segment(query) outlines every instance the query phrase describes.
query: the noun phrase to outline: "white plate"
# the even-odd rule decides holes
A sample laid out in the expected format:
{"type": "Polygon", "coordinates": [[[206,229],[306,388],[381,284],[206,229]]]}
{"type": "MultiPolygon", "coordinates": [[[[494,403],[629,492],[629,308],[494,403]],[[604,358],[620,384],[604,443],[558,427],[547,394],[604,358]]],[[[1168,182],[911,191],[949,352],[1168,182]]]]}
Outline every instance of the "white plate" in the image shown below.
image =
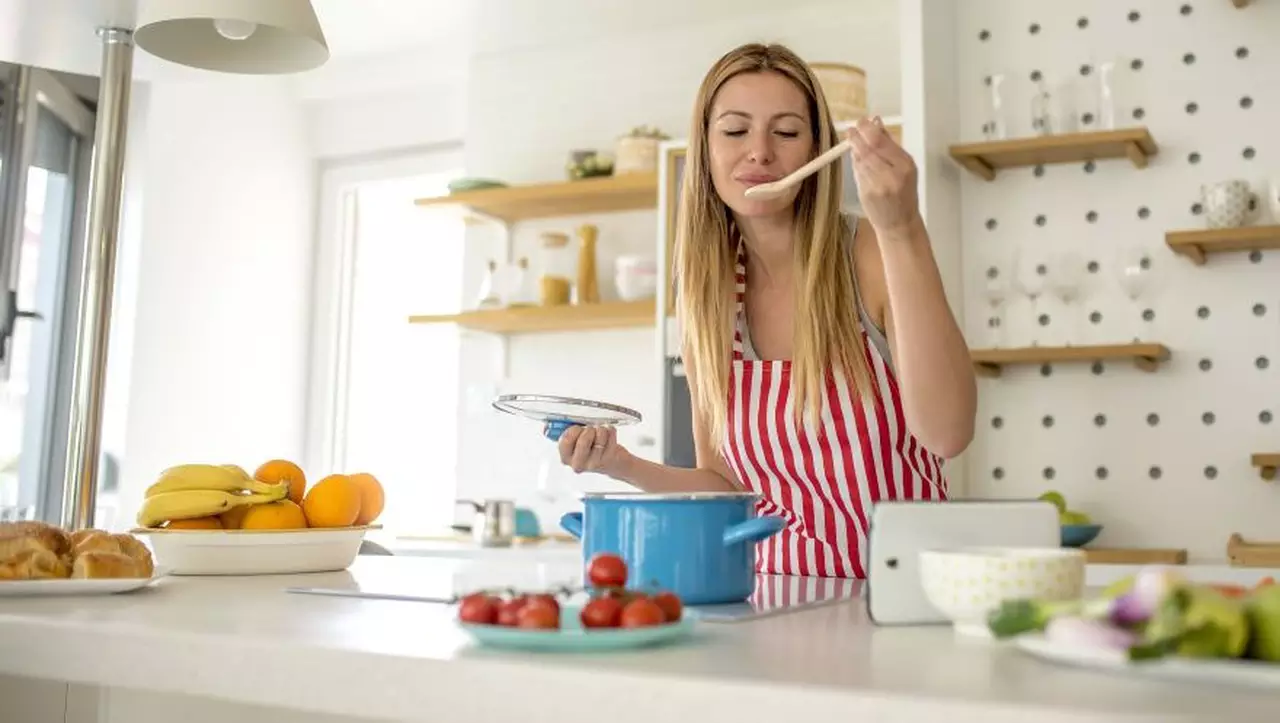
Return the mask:
{"type": "Polygon", "coordinates": [[[1248,660],[1168,658],[1138,662],[1129,661],[1123,653],[1051,642],[1042,635],[1027,634],[1014,639],[1014,643],[1021,650],[1037,658],[1062,664],[1110,672],[1117,672],[1161,679],[1231,685],[1274,690],[1280,690],[1280,664],[1248,660]]]}
{"type": "Polygon", "coordinates": [[[146,587],[168,575],[167,571],[158,570],[149,578],[123,578],[59,579],[6,581],[0,582],[0,597],[57,596],[74,596],[116,594],[130,592],[146,587]]]}

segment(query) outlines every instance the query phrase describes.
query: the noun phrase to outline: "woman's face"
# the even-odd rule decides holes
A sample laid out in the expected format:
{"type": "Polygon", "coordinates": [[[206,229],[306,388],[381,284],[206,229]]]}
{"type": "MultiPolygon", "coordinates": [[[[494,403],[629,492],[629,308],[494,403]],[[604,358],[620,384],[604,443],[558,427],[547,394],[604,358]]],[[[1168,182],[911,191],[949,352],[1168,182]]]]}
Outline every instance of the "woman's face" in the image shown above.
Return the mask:
{"type": "Polygon", "coordinates": [[[797,169],[813,157],[815,141],[812,135],[807,101],[804,92],[786,76],[775,72],[741,73],[724,84],[713,100],[707,141],[713,184],[720,198],[739,216],[754,217],[790,213],[799,184],[783,196],[767,200],[748,199],[743,193],[752,186],[777,180],[797,169]]]}

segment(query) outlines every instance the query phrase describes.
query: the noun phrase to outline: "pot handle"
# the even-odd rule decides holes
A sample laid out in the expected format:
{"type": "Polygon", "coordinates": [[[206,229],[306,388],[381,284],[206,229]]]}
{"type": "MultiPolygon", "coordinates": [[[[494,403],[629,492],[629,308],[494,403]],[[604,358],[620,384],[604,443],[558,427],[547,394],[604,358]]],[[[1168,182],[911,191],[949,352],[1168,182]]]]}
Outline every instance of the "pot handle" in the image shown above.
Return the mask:
{"type": "Polygon", "coordinates": [[[583,514],[580,512],[570,512],[563,515],[560,519],[560,527],[574,537],[580,540],[582,538],[583,522],[583,514]]]}
{"type": "Polygon", "coordinates": [[[554,442],[558,442],[562,434],[570,428],[574,426],[580,426],[579,423],[564,419],[553,418],[546,421],[543,431],[545,437],[554,442]]]}
{"type": "Polygon", "coordinates": [[[762,541],[781,531],[785,525],[784,520],[777,516],[762,516],[747,520],[731,527],[726,530],[723,537],[723,544],[727,547],[741,543],[762,541]]]}

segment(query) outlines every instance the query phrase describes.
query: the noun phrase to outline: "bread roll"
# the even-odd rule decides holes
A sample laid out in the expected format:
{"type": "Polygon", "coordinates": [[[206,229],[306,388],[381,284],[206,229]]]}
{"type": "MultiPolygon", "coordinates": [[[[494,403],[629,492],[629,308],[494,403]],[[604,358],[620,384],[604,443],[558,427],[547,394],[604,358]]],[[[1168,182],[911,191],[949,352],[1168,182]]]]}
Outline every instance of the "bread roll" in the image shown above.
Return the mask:
{"type": "Polygon", "coordinates": [[[70,577],[77,579],[128,578],[150,576],[140,574],[139,566],[132,558],[122,553],[94,551],[88,551],[76,556],[70,577]]]}
{"type": "Polygon", "coordinates": [[[7,557],[0,564],[0,581],[11,581],[67,578],[70,570],[63,559],[42,546],[32,546],[7,557]]]}
{"type": "Polygon", "coordinates": [[[119,554],[123,553],[119,544],[109,533],[99,532],[82,537],[75,545],[72,554],[73,558],[88,552],[109,552],[119,554]]]}
{"type": "Polygon", "coordinates": [[[112,535],[112,539],[118,544],[121,552],[134,560],[141,577],[151,577],[154,573],[154,562],[150,551],[145,544],[134,536],[126,533],[112,535]]]}
{"type": "Polygon", "coordinates": [[[93,528],[84,528],[70,533],[70,538],[72,549],[76,547],[87,538],[96,535],[102,535],[109,534],[104,530],[93,528]]]}
{"type": "Polygon", "coordinates": [[[38,521],[0,522],[0,539],[19,537],[35,537],[49,550],[59,557],[70,554],[73,547],[70,535],[59,527],[38,521]]]}

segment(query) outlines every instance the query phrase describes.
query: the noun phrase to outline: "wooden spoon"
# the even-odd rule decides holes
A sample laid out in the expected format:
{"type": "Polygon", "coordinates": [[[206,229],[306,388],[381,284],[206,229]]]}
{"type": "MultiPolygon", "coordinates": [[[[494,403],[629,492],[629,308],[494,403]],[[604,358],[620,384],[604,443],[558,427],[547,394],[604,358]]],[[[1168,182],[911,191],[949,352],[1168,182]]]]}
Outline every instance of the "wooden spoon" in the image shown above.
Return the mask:
{"type": "Polygon", "coordinates": [[[851,141],[847,138],[841,142],[787,176],[776,181],[753,186],[745,191],[745,197],[758,200],[764,200],[781,196],[792,187],[811,175],[822,167],[848,152],[852,146],[851,141]]]}

